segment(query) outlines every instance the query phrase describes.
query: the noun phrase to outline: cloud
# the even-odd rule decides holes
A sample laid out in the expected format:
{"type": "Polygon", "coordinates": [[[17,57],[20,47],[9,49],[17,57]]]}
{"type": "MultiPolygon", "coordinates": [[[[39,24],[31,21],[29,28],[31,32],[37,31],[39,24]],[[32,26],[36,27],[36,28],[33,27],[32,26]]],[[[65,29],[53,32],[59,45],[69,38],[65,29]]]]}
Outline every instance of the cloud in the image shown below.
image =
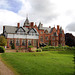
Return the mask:
{"type": "Polygon", "coordinates": [[[59,25],[63,27],[62,28],[66,31],[64,32],[68,31],[73,33],[74,31],[74,27],[75,29],[74,23],[73,23],[75,19],[75,7],[74,9],[75,5],[75,0],[0,0],[0,26],[3,26],[4,24],[11,25],[17,25],[15,24],[19,21],[20,21],[22,26],[24,21],[25,21],[26,15],[27,13],[28,15],[28,17],[30,21],[36,22],[37,26],[40,21],[42,21],[40,22],[44,24],[44,26],[48,26],[50,25],[51,27],[55,25],[59,25]]]}
{"type": "Polygon", "coordinates": [[[66,31],[68,31],[75,32],[75,22],[74,22],[70,23],[70,24],[66,26],[66,31]]]}
{"type": "Polygon", "coordinates": [[[24,18],[15,13],[11,11],[5,10],[0,9],[0,34],[2,31],[3,25],[5,25],[16,26],[18,21],[19,23],[23,18],[24,20],[24,18]]]}
{"type": "Polygon", "coordinates": [[[54,8],[55,10],[54,5],[54,4],[49,1],[51,0],[28,0],[30,1],[24,0],[20,0],[23,2],[23,6],[22,6],[21,10],[19,10],[18,14],[24,17],[25,15],[26,17],[27,12],[30,18],[30,20],[37,21],[41,21],[45,23],[46,21],[46,24],[49,20],[50,21],[58,16],[58,14],[54,12],[54,8]],[[35,17],[36,17],[36,18],[35,19],[35,17]]]}

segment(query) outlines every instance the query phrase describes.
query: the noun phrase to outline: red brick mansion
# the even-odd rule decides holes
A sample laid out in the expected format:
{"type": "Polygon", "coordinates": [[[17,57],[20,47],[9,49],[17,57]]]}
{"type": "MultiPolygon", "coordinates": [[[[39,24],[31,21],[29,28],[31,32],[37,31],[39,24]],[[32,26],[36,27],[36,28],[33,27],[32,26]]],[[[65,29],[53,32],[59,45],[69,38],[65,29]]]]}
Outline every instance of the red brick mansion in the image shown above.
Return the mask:
{"type": "Polygon", "coordinates": [[[29,45],[31,45],[35,47],[39,47],[39,45],[46,44],[44,45],[49,45],[49,42],[51,46],[58,46],[60,43],[63,47],[65,44],[65,38],[64,31],[61,26],[60,28],[58,24],[57,26],[57,30],[54,26],[52,29],[49,25],[49,27],[43,27],[43,24],[39,23],[38,27],[36,24],[34,26],[34,22],[29,22],[28,18],[27,17],[24,23],[23,27],[19,25],[21,24],[19,23],[17,23],[17,26],[3,26],[3,34],[7,39],[7,48],[11,48],[12,43],[14,43],[15,47],[16,48],[20,48],[18,47],[23,48],[28,48],[29,45]]]}

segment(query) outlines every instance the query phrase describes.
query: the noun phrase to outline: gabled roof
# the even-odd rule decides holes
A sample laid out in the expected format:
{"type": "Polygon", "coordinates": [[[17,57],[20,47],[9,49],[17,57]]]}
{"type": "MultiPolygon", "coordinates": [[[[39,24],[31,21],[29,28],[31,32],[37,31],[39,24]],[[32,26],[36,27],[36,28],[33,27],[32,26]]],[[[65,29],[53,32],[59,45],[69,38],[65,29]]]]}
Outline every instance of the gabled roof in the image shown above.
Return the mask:
{"type": "Polygon", "coordinates": [[[26,34],[30,32],[30,30],[34,29],[33,30],[35,31],[35,33],[39,34],[35,28],[33,28],[29,29],[26,27],[19,27],[19,28],[15,26],[5,26],[5,32],[8,33],[12,34],[11,33],[13,34],[17,33],[17,32],[20,28],[24,29],[23,30],[26,34]]]}
{"type": "Polygon", "coordinates": [[[53,31],[54,27],[52,28],[51,29],[50,33],[53,31]]]}
{"type": "Polygon", "coordinates": [[[51,28],[46,27],[42,27],[38,29],[40,29],[45,30],[43,31],[47,30],[49,34],[51,32],[51,28]]]}
{"type": "Polygon", "coordinates": [[[52,35],[57,36],[58,36],[57,32],[56,32],[52,35]]]}
{"type": "MultiPolygon", "coordinates": [[[[15,26],[5,26],[5,29],[6,33],[14,33],[15,34],[19,28],[15,26]]],[[[19,27],[22,28],[26,33],[30,30],[28,28],[24,27],[19,27]]]]}
{"type": "Polygon", "coordinates": [[[16,33],[14,32],[18,29],[17,28],[16,26],[5,26],[5,29],[6,33],[16,33]]]}
{"type": "Polygon", "coordinates": [[[21,27],[26,31],[26,34],[29,30],[29,29],[25,27],[21,27]]]}
{"type": "Polygon", "coordinates": [[[39,34],[35,28],[31,28],[30,30],[29,28],[28,34],[32,29],[36,32],[35,33],[39,34]]]}
{"type": "Polygon", "coordinates": [[[61,26],[60,28],[60,34],[64,33],[63,32],[63,30],[61,26]]]}

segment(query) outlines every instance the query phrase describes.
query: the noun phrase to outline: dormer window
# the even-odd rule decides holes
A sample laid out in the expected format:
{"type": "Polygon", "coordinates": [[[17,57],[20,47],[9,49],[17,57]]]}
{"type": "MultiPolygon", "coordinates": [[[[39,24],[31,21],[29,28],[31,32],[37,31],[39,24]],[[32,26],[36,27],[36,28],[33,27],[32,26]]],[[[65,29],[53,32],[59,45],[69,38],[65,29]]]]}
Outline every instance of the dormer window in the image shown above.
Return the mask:
{"type": "Polygon", "coordinates": [[[19,28],[17,32],[17,34],[24,35],[25,33],[23,29],[21,28],[19,28]]]}
{"type": "Polygon", "coordinates": [[[41,34],[43,34],[43,31],[41,31],[41,34]]]}
{"type": "Polygon", "coordinates": [[[45,33],[48,34],[48,32],[49,31],[45,30],[45,33]]]}

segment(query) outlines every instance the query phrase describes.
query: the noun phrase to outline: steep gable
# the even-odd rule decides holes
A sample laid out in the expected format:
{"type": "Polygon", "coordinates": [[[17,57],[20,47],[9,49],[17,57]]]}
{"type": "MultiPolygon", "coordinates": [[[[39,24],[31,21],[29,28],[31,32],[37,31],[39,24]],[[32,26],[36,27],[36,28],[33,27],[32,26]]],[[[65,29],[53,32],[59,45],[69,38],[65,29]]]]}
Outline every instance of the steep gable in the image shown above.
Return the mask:
{"type": "Polygon", "coordinates": [[[31,28],[30,30],[29,28],[28,34],[39,34],[37,30],[35,28],[31,28]]]}

